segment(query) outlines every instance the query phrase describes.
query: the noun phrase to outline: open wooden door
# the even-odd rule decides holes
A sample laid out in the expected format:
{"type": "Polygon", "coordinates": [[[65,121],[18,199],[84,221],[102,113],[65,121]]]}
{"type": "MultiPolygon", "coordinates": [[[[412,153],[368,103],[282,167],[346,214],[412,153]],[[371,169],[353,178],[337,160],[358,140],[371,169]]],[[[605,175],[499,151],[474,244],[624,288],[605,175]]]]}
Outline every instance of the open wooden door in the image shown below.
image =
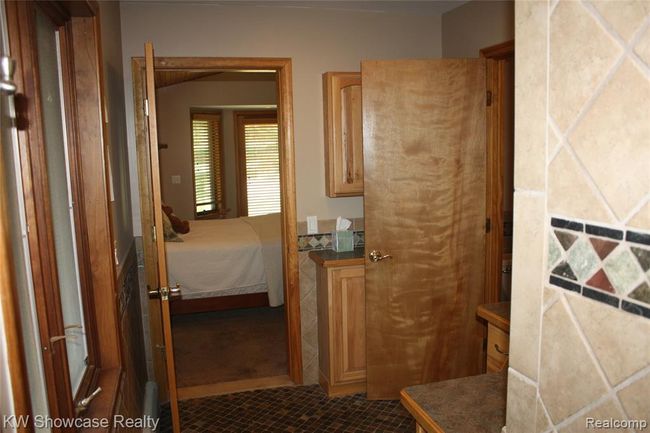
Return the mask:
{"type": "Polygon", "coordinates": [[[482,328],[476,317],[476,308],[484,300],[485,232],[485,134],[486,77],[484,59],[446,59],[442,60],[362,61],[365,212],[366,271],[367,393],[369,399],[395,399],[405,386],[479,374],[482,368],[482,328]]]}
{"type": "Polygon", "coordinates": [[[171,415],[174,433],[180,433],[180,422],[178,404],[174,356],[171,323],[170,305],[169,301],[171,296],[180,294],[179,288],[168,288],[167,269],[163,229],[162,207],[157,126],[156,109],[156,93],[154,67],[154,55],[152,43],[148,42],[145,46],[146,103],[145,110],[148,128],[147,132],[149,145],[152,192],[152,213],[154,217],[154,236],[156,251],[158,285],[150,291],[150,296],[156,296],[159,300],[162,322],[167,375],[171,415]]]}

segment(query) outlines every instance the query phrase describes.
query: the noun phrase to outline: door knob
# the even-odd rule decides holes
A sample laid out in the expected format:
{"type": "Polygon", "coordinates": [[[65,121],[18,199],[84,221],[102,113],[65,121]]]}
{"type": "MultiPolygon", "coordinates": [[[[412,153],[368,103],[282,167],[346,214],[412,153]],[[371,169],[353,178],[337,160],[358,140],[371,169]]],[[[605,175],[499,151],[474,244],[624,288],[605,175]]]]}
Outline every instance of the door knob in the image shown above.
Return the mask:
{"type": "MultiPolygon", "coordinates": [[[[161,287],[160,289],[148,290],[148,294],[150,298],[156,298],[160,297],[160,299],[166,301],[171,297],[180,296],[181,294],[181,288],[179,284],[174,287],[161,287]]],[[[147,285],[148,289],[151,288],[147,285]]]]}
{"type": "Polygon", "coordinates": [[[374,250],[370,252],[368,258],[369,256],[370,261],[374,262],[378,262],[385,259],[389,259],[393,257],[390,255],[382,255],[381,251],[375,250],[374,250]]]}

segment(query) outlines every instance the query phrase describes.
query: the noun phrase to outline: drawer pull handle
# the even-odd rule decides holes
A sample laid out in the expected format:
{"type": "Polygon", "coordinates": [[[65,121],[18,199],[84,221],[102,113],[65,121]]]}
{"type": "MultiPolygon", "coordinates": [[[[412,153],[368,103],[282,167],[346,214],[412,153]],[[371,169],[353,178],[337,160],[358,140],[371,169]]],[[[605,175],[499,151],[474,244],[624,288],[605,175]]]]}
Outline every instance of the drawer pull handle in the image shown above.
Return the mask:
{"type": "Polygon", "coordinates": [[[503,355],[508,356],[510,352],[504,351],[500,348],[498,344],[495,343],[494,346],[495,350],[499,353],[503,355]]]}

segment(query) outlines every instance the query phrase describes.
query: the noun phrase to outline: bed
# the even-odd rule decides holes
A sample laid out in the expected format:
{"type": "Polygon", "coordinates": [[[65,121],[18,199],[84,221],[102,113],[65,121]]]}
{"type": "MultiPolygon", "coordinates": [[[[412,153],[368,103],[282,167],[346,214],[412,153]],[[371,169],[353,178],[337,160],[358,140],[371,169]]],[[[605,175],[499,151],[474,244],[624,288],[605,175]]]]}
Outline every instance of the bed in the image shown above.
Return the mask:
{"type": "Polygon", "coordinates": [[[172,314],[178,314],[236,308],[269,305],[274,307],[284,304],[281,241],[281,222],[280,213],[261,216],[226,219],[202,220],[190,221],[190,232],[180,236],[183,242],[165,242],[169,284],[173,286],[179,284],[182,288],[182,298],[171,301],[172,314]]]}

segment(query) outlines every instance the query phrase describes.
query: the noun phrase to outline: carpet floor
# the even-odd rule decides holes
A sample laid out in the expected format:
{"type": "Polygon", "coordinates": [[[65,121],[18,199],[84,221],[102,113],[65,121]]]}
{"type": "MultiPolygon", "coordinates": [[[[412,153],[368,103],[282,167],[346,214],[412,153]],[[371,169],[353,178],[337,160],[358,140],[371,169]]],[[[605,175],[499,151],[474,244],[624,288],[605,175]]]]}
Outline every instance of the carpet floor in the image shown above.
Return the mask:
{"type": "Polygon", "coordinates": [[[174,343],[174,351],[178,387],[185,387],[256,378],[284,375],[288,373],[287,358],[287,343],[283,307],[266,307],[174,316],[172,324],[174,343]]]}
{"type": "MultiPolygon", "coordinates": [[[[414,433],[416,424],[413,419],[398,401],[368,401],[363,393],[337,398],[328,398],[318,384],[310,386],[286,387],[254,391],[190,400],[180,401],[181,429],[184,433],[414,433]]],[[[172,432],[168,406],[161,411],[160,433],[172,432]]]]}

